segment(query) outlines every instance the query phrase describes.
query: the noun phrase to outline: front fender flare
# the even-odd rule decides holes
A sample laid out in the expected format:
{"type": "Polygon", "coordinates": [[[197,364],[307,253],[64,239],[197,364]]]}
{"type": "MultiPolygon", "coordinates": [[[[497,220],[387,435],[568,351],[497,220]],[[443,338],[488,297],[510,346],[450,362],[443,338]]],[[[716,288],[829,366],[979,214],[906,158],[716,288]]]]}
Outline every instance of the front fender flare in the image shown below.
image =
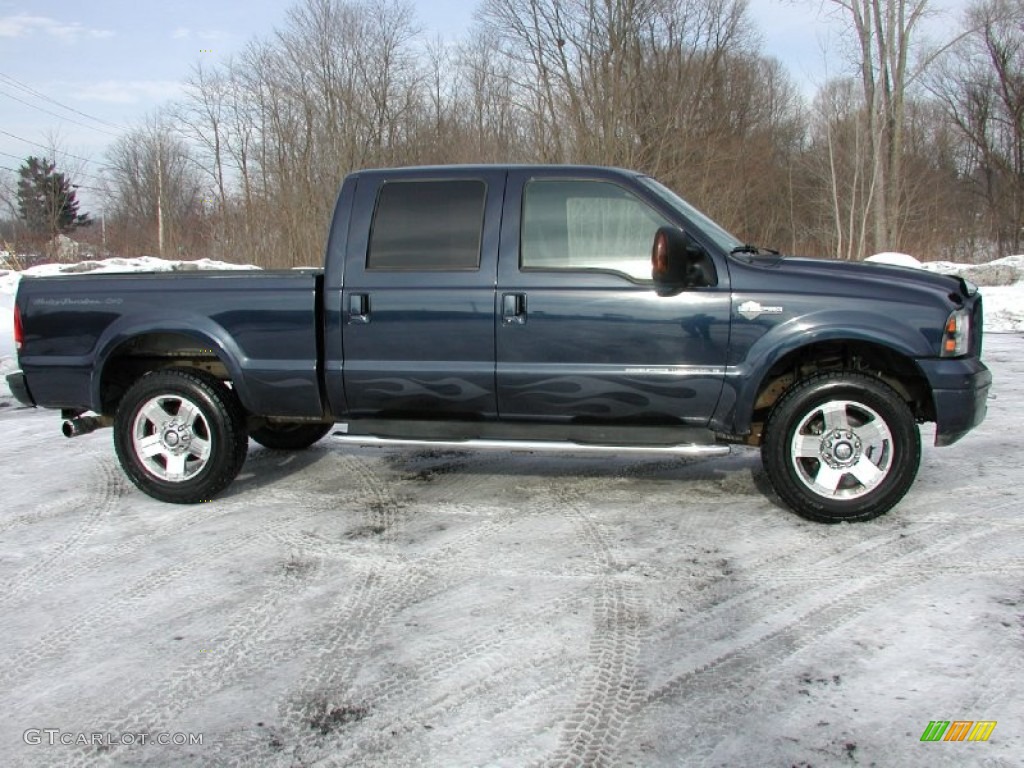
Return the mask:
{"type": "MultiPolygon", "coordinates": [[[[776,363],[788,355],[801,349],[825,342],[857,342],[885,348],[914,362],[916,358],[935,356],[936,352],[924,334],[904,323],[872,313],[835,310],[824,310],[779,323],[764,334],[751,346],[742,362],[727,366],[723,393],[711,422],[712,429],[726,434],[743,435],[749,433],[755,401],[766,377],[776,363]]],[[[733,323],[747,322],[733,317],[733,323]]]]}

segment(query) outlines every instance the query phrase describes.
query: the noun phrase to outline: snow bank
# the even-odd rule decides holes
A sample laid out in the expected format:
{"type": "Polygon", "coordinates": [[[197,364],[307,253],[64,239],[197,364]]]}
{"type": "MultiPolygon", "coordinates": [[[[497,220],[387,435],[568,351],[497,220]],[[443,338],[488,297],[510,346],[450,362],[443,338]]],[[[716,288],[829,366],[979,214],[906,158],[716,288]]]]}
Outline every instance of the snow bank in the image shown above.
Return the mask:
{"type": "Polygon", "coordinates": [[[920,267],[932,272],[955,275],[971,281],[981,287],[985,311],[985,331],[990,332],[1024,332],[1024,255],[1011,255],[983,264],[974,265],[946,261],[924,262],[920,267]]]}
{"type": "Polygon", "coordinates": [[[13,305],[17,282],[20,277],[19,273],[8,270],[0,270],[0,396],[9,395],[5,375],[16,367],[16,361],[13,334],[13,305]]]}
{"type": "Polygon", "coordinates": [[[980,287],[985,306],[985,331],[990,332],[1024,332],[1024,255],[1012,255],[983,264],[969,264],[946,261],[921,262],[912,256],[896,253],[879,253],[865,260],[872,262],[908,267],[914,266],[934,273],[954,275],[971,281],[980,287]]]}
{"type": "Polygon", "coordinates": [[[913,256],[907,254],[892,252],[884,252],[868,257],[865,261],[893,265],[898,266],[921,268],[921,262],[913,256]]]}
{"type": "Polygon", "coordinates": [[[18,283],[23,275],[34,276],[86,273],[90,274],[136,272],[154,272],[212,270],[234,270],[259,269],[252,265],[240,265],[206,259],[193,261],[167,260],[153,257],[117,258],[84,261],[70,264],[42,264],[20,272],[1,268],[12,260],[7,252],[0,252],[0,396],[10,396],[4,376],[18,366],[13,337],[13,306],[18,283]]]}

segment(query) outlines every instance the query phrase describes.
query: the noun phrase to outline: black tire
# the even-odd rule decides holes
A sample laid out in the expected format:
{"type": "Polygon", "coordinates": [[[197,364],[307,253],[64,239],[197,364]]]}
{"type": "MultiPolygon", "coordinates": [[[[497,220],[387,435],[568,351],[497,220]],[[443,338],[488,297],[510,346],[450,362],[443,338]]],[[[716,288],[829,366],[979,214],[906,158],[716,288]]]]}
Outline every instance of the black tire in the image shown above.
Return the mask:
{"type": "Polygon", "coordinates": [[[763,463],[774,490],[793,511],[807,519],[827,523],[866,521],[885,513],[902,499],[915,479],[921,456],[920,431],[906,402],[889,386],[877,378],[854,372],[819,373],[793,385],[773,407],[767,422],[761,450],[763,463]]]}
{"type": "Polygon", "coordinates": [[[330,432],[334,425],[319,423],[268,424],[250,431],[249,436],[258,444],[269,449],[286,451],[303,450],[317,442],[330,432]]]}
{"type": "Polygon", "coordinates": [[[236,395],[212,375],[195,369],[172,368],[148,373],[133,384],[119,404],[114,421],[114,441],[116,453],[125,472],[135,485],[146,494],[160,501],[185,504],[209,501],[233,481],[244,463],[248,448],[245,413],[236,395]]]}

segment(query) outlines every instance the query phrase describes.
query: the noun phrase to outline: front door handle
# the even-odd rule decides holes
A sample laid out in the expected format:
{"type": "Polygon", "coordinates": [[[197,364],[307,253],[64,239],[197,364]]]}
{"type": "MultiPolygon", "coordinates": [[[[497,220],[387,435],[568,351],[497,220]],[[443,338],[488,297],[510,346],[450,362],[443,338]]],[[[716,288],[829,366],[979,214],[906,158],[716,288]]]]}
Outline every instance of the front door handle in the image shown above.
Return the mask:
{"type": "Polygon", "coordinates": [[[364,324],[369,323],[369,298],[367,294],[354,293],[350,294],[348,320],[349,324],[364,324]]]}
{"type": "Polygon", "coordinates": [[[526,323],[526,295],[523,293],[507,293],[502,295],[502,320],[504,324],[510,324],[521,325],[526,323]]]}

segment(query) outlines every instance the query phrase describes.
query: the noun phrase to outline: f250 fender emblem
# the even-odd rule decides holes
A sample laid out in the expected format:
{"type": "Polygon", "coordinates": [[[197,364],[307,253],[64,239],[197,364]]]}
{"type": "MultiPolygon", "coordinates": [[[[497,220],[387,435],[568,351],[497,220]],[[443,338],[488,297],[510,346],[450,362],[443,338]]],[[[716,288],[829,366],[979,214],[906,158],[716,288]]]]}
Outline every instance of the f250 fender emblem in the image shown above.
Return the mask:
{"type": "Polygon", "coordinates": [[[781,306],[764,306],[755,301],[746,301],[739,305],[737,309],[738,314],[749,320],[755,319],[762,314],[781,314],[785,309],[781,306]]]}

